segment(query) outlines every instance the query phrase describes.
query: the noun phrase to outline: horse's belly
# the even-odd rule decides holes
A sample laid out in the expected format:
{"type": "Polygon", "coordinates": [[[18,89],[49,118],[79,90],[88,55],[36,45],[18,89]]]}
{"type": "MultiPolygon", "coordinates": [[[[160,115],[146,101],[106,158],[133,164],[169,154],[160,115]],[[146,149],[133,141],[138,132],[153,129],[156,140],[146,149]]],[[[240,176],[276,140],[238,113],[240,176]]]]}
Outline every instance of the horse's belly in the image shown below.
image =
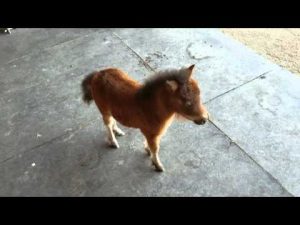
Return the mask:
{"type": "Polygon", "coordinates": [[[138,127],[134,118],[134,115],[132,115],[129,113],[124,113],[116,111],[113,111],[112,114],[113,117],[121,124],[125,126],[130,127],[136,128],[138,127]]]}

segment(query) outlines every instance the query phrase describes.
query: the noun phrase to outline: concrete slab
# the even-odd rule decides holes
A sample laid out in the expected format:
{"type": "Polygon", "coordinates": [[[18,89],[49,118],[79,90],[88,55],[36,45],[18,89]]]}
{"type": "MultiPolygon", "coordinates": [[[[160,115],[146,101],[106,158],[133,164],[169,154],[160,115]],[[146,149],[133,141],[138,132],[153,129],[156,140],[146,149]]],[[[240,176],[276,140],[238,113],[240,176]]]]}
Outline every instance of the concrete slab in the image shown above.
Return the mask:
{"type": "Polygon", "coordinates": [[[62,135],[67,131],[77,128],[81,124],[85,122],[99,117],[97,110],[93,108],[87,108],[83,103],[81,99],[81,89],[80,84],[83,76],[92,71],[99,68],[111,66],[116,66],[122,68],[131,74],[135,79],[142,79],[149,71],[142,65],[141,60],[117,38],[106,32],[96,33],[53,47],[49,49],[34,53],[16,60],[12,64],[8,64],[1,67],[0,72],[1,81],[0,88],[0,109],[0,145],[4,146],[0,153],[1,162],[6,160],[11,157],[62,135]]]}
{"type": "MultiPolygon", "coordinates": [[[[65,28],[61,29],[57,28],[31,28],[21,29],[17,28],[19,29],[14,29],[10,35],[4,34],[1,35],[1,39],[0,52],[3,52],[0,55],[0,66],[8,62],[24,55],[39,51],[45,48],[48,48],[61,43],[72,40],[77,38],[91,33],[97,31],[101,31],[101,29],[81,29],[65,28]]],[[[102,29],[103,31],[106,29],[102,29]]]]}
{"type": "Polygon", "coordinates": [[[260,79],[255,80],[214,100],[208,104],[208,108],[212,115],[212,119],[214,123],[240,146],[256,161],[271,174],[291,193],[296,196],[300,196],[300,116],[300,78],[290,72],[283,70],[278,70],[267,74],[260,79]]]}
{"type": "Polygon", "coordinates": [[[128,136],[119,138],[120,149],[116,150],[106,148],[104,141],[105,129],[95,121],[84,128],[67,134],[52,142],[39,147],[20,156],[0,164],[0,196],[7,196],[290,196],[287,192],[271,177],[251,160],[235,145],[231,143],[220,131],[210,124],[201,127],[190,123],[172,125],[169,131],[162,141],[161,159],[167,169],[166,173],[157,173],[151,168],[149,159],[143,148],[143,140],[141,135],[137,130],[124,128],[128,136]]]}
{"type": "Polygon", "coordinates": [[[173,67],[179,67],[193,63],[197,64],[196,77],[203,89],[203,100],[207,101],[260,75],[271,70],[278,69],[278,66],[258,55],[240,43],[226,36],[216,29],[117,29],[112,31],[118,36],[147,62],[152,68],[157,69],[173,67]]]}

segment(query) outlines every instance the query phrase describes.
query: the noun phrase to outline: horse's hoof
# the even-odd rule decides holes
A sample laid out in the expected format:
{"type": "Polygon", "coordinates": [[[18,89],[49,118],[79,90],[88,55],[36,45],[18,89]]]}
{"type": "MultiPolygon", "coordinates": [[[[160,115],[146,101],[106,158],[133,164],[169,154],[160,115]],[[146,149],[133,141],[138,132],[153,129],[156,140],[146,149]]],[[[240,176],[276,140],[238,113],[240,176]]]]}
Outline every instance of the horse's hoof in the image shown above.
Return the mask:
{"type": "Polygon", "coordinates": [[[165,171],[164,167],[158,166],[160,167],[156,166],[155,167],[156,172],[164,172],[165,171]]]}
{"type": "Polygon", "coordinates": [[[145,151],[148,156],[151,156],[151,153],[149,149],[147,148],[145,148],[145,151]]]}
{"type": "Polygon", "coordinates": [[[164,167],[162,165],[158,165],[152,162],[152,163],[155,167],[155,169],[157,172],[161,172],[165,171],[164,167]]]}
{"type": "Polygon", "coordinates": [[[118,136],[124,136],[125,134],[123,131],[119,130],[114,130],[115,135],[118,136]]]}
{"type": "Polygon", "coordinates": [[[109,147],[112,148],[114,148],[118,149],[119,148],[119,144],[114,142],[110,142],[112,143],[109,143],[109,147]]]}

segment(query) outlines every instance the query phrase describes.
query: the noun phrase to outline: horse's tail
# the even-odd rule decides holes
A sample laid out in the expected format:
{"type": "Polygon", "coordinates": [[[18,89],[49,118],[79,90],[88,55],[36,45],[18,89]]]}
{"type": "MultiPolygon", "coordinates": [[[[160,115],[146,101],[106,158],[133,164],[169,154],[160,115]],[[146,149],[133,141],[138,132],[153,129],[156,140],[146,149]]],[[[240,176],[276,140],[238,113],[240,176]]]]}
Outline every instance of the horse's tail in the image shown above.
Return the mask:
{"type": "Polygon", "coordinates": [[[91,91],[91,83],[93,76],[97,73],[93,72],[91,73],[84,78],[81,84],[82,92],[82,98],[85,103],[90,104],[93,99],[91,91]]]}

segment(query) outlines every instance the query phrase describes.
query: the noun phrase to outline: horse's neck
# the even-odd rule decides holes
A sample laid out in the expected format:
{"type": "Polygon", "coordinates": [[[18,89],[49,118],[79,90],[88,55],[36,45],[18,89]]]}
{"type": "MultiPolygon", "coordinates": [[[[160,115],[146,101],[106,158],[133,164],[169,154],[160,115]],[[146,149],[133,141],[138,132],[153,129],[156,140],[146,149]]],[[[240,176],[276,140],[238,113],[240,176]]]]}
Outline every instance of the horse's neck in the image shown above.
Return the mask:
{"type": "Polygon", "coordinates": [[[163,121],[167,120],[175,114],[175,111],[171,109],[167,101],[168,97],[166,96],[159,97],[159,94],[154,94],[154,95],[150,97],[142,103],[143,105],[143,107],[142,107],[145,111],[147,113],[151,112],[152,113],[148,115],[151,115],[157,119],[163,121]]]}

